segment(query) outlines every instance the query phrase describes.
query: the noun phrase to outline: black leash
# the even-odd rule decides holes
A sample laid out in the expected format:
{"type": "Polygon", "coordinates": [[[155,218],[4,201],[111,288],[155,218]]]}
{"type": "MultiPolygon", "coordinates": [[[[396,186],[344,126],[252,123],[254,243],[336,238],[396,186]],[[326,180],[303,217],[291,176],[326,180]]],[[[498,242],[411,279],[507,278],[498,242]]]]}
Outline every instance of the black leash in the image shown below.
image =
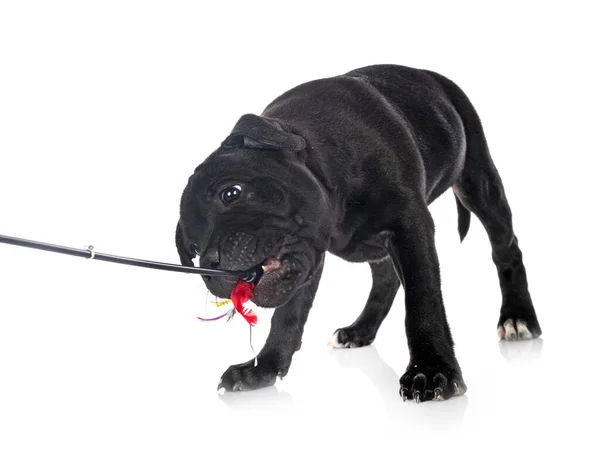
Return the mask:
{"type": "Polygon", "coordinates": [[[121,264],[156,269],[177,272],[213,276],[224,276],[241,279],[247,282],[256,282],[261,275],[261,271],[260,267],[251,269],[244,271],[232,271],[184,266],[159,262],[143,260],[95,252],[92,245],[84,249],[79,249],[61,246],[2,235],[0,235],[0,243],[13,245],[75,256],[121,264]]]}

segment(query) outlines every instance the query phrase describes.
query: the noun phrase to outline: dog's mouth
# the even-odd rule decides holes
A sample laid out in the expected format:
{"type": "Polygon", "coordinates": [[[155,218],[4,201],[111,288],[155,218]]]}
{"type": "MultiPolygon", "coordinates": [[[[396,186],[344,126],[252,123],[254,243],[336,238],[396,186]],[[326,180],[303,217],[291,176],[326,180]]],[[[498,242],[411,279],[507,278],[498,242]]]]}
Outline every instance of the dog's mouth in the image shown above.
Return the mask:
{"type": "MultiPolygon", "coordinates": [[[[206,285],[212,294],[222,298],[228,298],[239,281],[253,284],[253,293],[252,300],[258,306],[266,308],[274,308],[284,305],[305,282],[311,278],[313,264],[311,251],[304,242],[287,236],[282,241],[270,246],[264,250],[263,259],[243,271],[248,275],[238,278],[238,281],[217,277],[204,277],[206,285]]],[[[241,268],[233,266],[226,269],[240,270],[241,268]]]]}
{"type": "Polygon", "coordinates": [[[272,258],[268,258],[250,270],[253,272],[253,278],[248,282],[255,284],[256,287],[267,282],[273,277],[277,276],[278,272],[285,268],[280,259],[272,258]]]}
{"type": "Polygon", "coordinates": [[[281,268],[281,263],[278,259],[269,258],[264,261],[260,264],[248,269],[248,275],[240,281],[254,284],[256,285],[264,274],[277,269],[281,268]]]}
{"type": "Polygon", "coordinates": [[[270,257],[266,259],[260,264],[251,269],[257,274],[251,282],[255,285],[252,299],[256,305],[267,308],[280,306],[287,301],[302,273],[297,262],[291,258],[287,257],[275,258],[270,257]]]}

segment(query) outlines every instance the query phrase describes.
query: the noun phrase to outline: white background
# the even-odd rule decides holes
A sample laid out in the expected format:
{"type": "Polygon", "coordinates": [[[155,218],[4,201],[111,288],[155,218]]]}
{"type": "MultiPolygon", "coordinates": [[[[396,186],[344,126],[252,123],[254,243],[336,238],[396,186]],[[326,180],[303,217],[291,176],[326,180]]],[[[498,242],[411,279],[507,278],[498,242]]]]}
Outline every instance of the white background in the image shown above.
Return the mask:
{"type": "MultiPolygon", "coordinates": [[[[446,402],[401,403],[397,383],[409,358],[404,333],[402,291],[372,348],[332,351],[325,347],[333,330],[351,323],[360,312],[370,288],[368,265],[352,265],[330,256],[300,350],[287,377],[272,388],[246,394],[218,395],[216,385],[227,365],[249,359],[248,329],[239,318],[229,323],[201,324],[195,317],[205,311],[206,291],[198,277],[93,262],[9,246],[0,246],[0,449],[262,448],[293,448],[307,445],[382,448],[464,446],[509,448],[568,443],[574,448],[597,448],[598,338],[597,156],[598,152],[598,30],[591,2],[472,2],[306,2],[192,2],[170,1],[36,2],[3,0],[0,4],[0,233],[78,247],[93,244],[98,251],[178,263],[173,241],[180,194],[195,166],[220,144],[242,113],[259,113],[275,96],[304,81],[339,74],[368,64],[393,63],[435,70],[451,78],[465,90],[480,113],[494,158],[505,183],[529,277],[531,291],[544,332],[542,339],[523,343],[499,343],[496,334],[500,292],[487,238],[476,218],[465,242],[459,245],[454,200],[449,192],[432,205],[447,311],[468,390],[467,396],[446,402]]],[[[262,312],[254,335],[257,347],[268,331],[269,312],[262,312]]]]}

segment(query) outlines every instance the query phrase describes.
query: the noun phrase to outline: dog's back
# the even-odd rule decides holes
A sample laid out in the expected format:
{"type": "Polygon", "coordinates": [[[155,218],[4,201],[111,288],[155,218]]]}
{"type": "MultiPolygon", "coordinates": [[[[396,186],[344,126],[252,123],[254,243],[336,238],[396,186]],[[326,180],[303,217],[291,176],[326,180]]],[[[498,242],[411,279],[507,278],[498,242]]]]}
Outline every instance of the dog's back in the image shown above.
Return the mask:
{"type": "Polygon", "coordinates": [[[380,154],[387,154],[382,161],[387,167],[374,168],[375,172],[383,171],[388,172],[390,181],[395,179],[390,170],[398,171],[398,178],[408,182],[416,174],[424,183],[422,188],[427,199],[431,202],[452,185],[462,169],[465,156],[466,140],[461,114],[441,82],[442,77],[432,72],[395,65],[375,65],[351,71],[344,75],[312,81],[293,88],[274,100],[265,110],[263,115],[292,122],[301,128],[296,130],[304,135],[318,147],[327,147],[327,154],[339,162],[348,161],[348,166],[364,167],[363,155],[369,155],[364,150],[365,146],[380,148],[380,154]]]}

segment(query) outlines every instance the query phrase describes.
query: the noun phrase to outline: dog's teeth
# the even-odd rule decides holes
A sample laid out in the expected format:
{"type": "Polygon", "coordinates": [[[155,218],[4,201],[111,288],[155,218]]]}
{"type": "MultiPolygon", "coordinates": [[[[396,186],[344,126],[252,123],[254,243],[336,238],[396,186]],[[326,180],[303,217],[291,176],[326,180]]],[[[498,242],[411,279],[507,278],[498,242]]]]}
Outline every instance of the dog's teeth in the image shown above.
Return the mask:
{"type": "Polygon", "coordinates": [[[271,259],[269,259],[264,262],[266,263],[262,265],[263,272],[269,272],[269,271],[278,269],[281,265],[281,262],[277,260],[271,259]]]}

